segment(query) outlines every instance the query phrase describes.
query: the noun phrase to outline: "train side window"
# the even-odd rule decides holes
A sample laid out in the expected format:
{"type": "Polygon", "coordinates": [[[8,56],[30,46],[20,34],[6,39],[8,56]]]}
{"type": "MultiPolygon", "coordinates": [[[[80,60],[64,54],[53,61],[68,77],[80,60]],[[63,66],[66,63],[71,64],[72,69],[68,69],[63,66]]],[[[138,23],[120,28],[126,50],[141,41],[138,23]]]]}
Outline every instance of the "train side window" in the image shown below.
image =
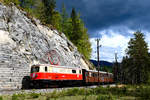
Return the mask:
{"type": "Polygon", "coordinates": [[[92,77],[95,77],[95,73],[92,73],[92,77]]]}
{"type": "Polygon", "coordinates": [[[79,70],[79,74],[81,74],[81,70],[79,70]]]}
{"type": "Polygon", "coordinates": [[[85,76],[88,76],[88,73],[86,71],[85,76]]]}
{"type": "Polygon", "coordinates": [[[105,77],[105,74],[103,74],[103,77],[105,77]]]}
{"type": "Polygon", "coordinates": [[[89,73],[89,77],[92,77],[92,73],[90,71],[89,73]]]}
{"type": "Polygon", "coordinates": [[[95,77],[98,77],[98,73],[95,73],[95,77]]]}
{"type": "Polygon", "coordinates": [[[72,73],[76,73],[76,70],[72,70],[72,73]]]}
{"type": "Polygon", "coordinates": [[[47,66],[45,66],[45,72],[47,72],[47,66]]]}
{"type": "MultiPolygon", "coordinates": [[[[99,73],[99,77],[101,77],[101,73],[99,73]]],[[[98,72],[97,75],[98,77],[98,72]]]]}

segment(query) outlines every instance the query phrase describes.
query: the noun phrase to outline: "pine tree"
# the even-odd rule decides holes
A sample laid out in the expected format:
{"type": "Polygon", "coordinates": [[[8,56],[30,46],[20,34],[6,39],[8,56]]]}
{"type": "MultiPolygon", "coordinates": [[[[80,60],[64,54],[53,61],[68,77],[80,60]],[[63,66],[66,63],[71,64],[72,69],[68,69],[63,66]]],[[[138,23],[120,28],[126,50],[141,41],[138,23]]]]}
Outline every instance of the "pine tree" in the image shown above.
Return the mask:
{"type": "Polygon", "coordinates": [[[40,19],[42,23],[47,25],[51,25],[57,29],[57,30],[61,31],[61,16],[59,12],[55,11],[56,3],[56,1],[54,0],[37,0],[39,1],[34,1],[36,2],[34,10],[36,12],[34,13],[36,17],[40,19]]]}
{"type": "Polygon", "coordinates": [[[32,10],[33,14],[32,12],[33,16],[34,16],[42,22],[45,23],[45,12],[44,14],[45,10],[44,5],[42,1],[43,0],[34,0],[34,5],[33,3],[34,7],[33,9],[32,7],[33,12],[32,10]]]}
{"type": "Polygon", "coordinates": [[[131,58],[128,58],[128,56],[124,57],[123,58],[120,68],[121,67],[122,70],[120,70],[122,74],[121,75],[121,83],[134,83],[134,76],[133,78],[134,70],[133,72],[134,69],[132,67],[133,63],[131,58]]]}
{"type": "Polygon", "coordinates": [[[23,9],[29,13],[32,13],[33,9],[32,9],[35,3],[35,0],[19,0],[20,2],[20,7],[24,8],[23,9]]]}
{"type": "Polygon", "coordinates": [[[71,14],[71,19],[72,23],[71,21],[72,25],[72,31],[70,37],[71,41],[76,45],[75,39],[76,40],[75,38],[77,33],[77,26],[76,28],[77,24],[76,26],[77,22],[76,24],[77,19],[77,15],[75,9],[73,7],[71,14]]]}
{"type": "Polygon", "coordinates": [[[61,26],[61,16],[59,12],[55,11],[51,19],[51,25],[52,25],[59,31],[61,31],[62,27],[61,26]]]}
{"type": "Polygon", "coordinates": [[[69,35],[70,38],[69,38],[78,48],[79,52],[83,54],[87,59],[89,59],[91,54],[91,45],[89,41],[89,37],[87,31],[87,30],[84,25],[83,21],[80,19],[80,15],[76,13],[75,9],[73,7],[71,14],[71,18],[72,28],[71,28],[72,30],[69,35]]]}
{"type": "Polygon", "coordinates": [[[61,26],[62,30],[61,31],[67,35],[68,38],[68,34],[65,33],[67,33],[66,30],[68,26],[68,15],[66,11],[65,5],[63,3],[61,11],[61,26]]]}
{"type": "Polygon", "coordinates": [[[128,76],[125,78],[129,81],[128,82],[133,84],[134,83],[138,84],[139,83],[143,83],[147,82],[149,77],[148,78],[149,68],[150,70],[149,65],[150,65],[149,62],[150,58],[149,60],[148,48],[147,44],[144,40],[144,34],[139,31],[138,31],[134,33],[134,38],[131,38],[128,44],[128,47],[127,52],[128,58],[123,60],[122,64],[124,72],[126,75],[124,76],[128,76]]]}
{"type": "Polygon", "coordinates": [[[54,15],[56,4],[55,0],[42,0],[43,5],[44,7],[43,8],[43,12],[42,16],[46,19],[43,21],[47,24],[52,24],[52,19],[54,15]]]}
{"type": "Polygon", "coordinates": [[[73,7],[71,14],[72,28],[72,32],[70,36],[70,38],[75,45],[77,45],[79,40],[80,40],[82,36],[82,32],[80,31],[82,31],[81,27],[82,28],[81,24],[81,20],[79,18],[81,17],[78,15],[77,14],[74,8],[73,7]]]}
{"type": "Polygon", "coordinates": [[[81,33],[79,40],[77,41],[77,45],[79,52],[81,52],[88,60],[90,58],[91,54],[91,49],[92,51],[91,47],[91,43],[89,41],[89,37],[87,31],[87,30],[84,26],[83,22],[80,23],[81,31],[80,29],[81,33]]]}

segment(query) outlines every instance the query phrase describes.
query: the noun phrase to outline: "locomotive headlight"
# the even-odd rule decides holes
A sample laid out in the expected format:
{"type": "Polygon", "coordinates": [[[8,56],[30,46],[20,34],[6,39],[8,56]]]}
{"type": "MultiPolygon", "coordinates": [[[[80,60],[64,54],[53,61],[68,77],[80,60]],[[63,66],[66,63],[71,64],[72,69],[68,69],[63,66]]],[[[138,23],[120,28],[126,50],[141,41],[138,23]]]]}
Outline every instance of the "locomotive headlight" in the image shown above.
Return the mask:
{"type": "Polygon", "coordinates": [[[35,78],[39,76],[35,73],[33,73],[32,76],[32,78],[35,78]]]}
{"type": "Polygon", "coordinates": [[[36,74],[34,72],[32,75],[32,78],[35,78],[36,74]]]}

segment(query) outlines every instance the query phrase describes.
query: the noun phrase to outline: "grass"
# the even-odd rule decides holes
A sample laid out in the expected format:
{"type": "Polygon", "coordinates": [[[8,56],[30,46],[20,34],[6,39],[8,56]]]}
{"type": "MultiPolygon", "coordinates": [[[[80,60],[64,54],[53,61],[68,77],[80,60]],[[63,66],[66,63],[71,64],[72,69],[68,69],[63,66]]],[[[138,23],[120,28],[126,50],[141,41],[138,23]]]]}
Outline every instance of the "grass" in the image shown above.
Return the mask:
{"type": "Polygon", "coordinates": [[[89,89],[80,88],[75,88],[66,90],[58,91],[54,91],[51,93],[34,93],[34,90],[33,93],[28,93],[30,94],[25,93],[19,94],[7,95],[0,96],[0,100],[150,100],[150,86],[146,85],[137,86],[133,86],[127,85],[129,86],[119,87],[121,88],[115,87],[100,87],[89,89]]]}
{"type": "Polygon", "coordinates": [[[13,94],[12,96],[12,100],[25,100],[25,94],[13,94]]]}

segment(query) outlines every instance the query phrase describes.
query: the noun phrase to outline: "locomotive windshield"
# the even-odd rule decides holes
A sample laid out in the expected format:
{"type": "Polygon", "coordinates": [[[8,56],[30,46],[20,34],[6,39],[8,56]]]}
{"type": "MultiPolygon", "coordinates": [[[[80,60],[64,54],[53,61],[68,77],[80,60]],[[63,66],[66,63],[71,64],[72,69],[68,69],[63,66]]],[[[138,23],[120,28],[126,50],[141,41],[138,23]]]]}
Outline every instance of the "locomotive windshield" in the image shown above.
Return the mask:
{"type": "Polygon", "coordinates": [[[31,69],[31,73],[38,72],[39,72],[39,67],[32,67],[31,69]]]}

